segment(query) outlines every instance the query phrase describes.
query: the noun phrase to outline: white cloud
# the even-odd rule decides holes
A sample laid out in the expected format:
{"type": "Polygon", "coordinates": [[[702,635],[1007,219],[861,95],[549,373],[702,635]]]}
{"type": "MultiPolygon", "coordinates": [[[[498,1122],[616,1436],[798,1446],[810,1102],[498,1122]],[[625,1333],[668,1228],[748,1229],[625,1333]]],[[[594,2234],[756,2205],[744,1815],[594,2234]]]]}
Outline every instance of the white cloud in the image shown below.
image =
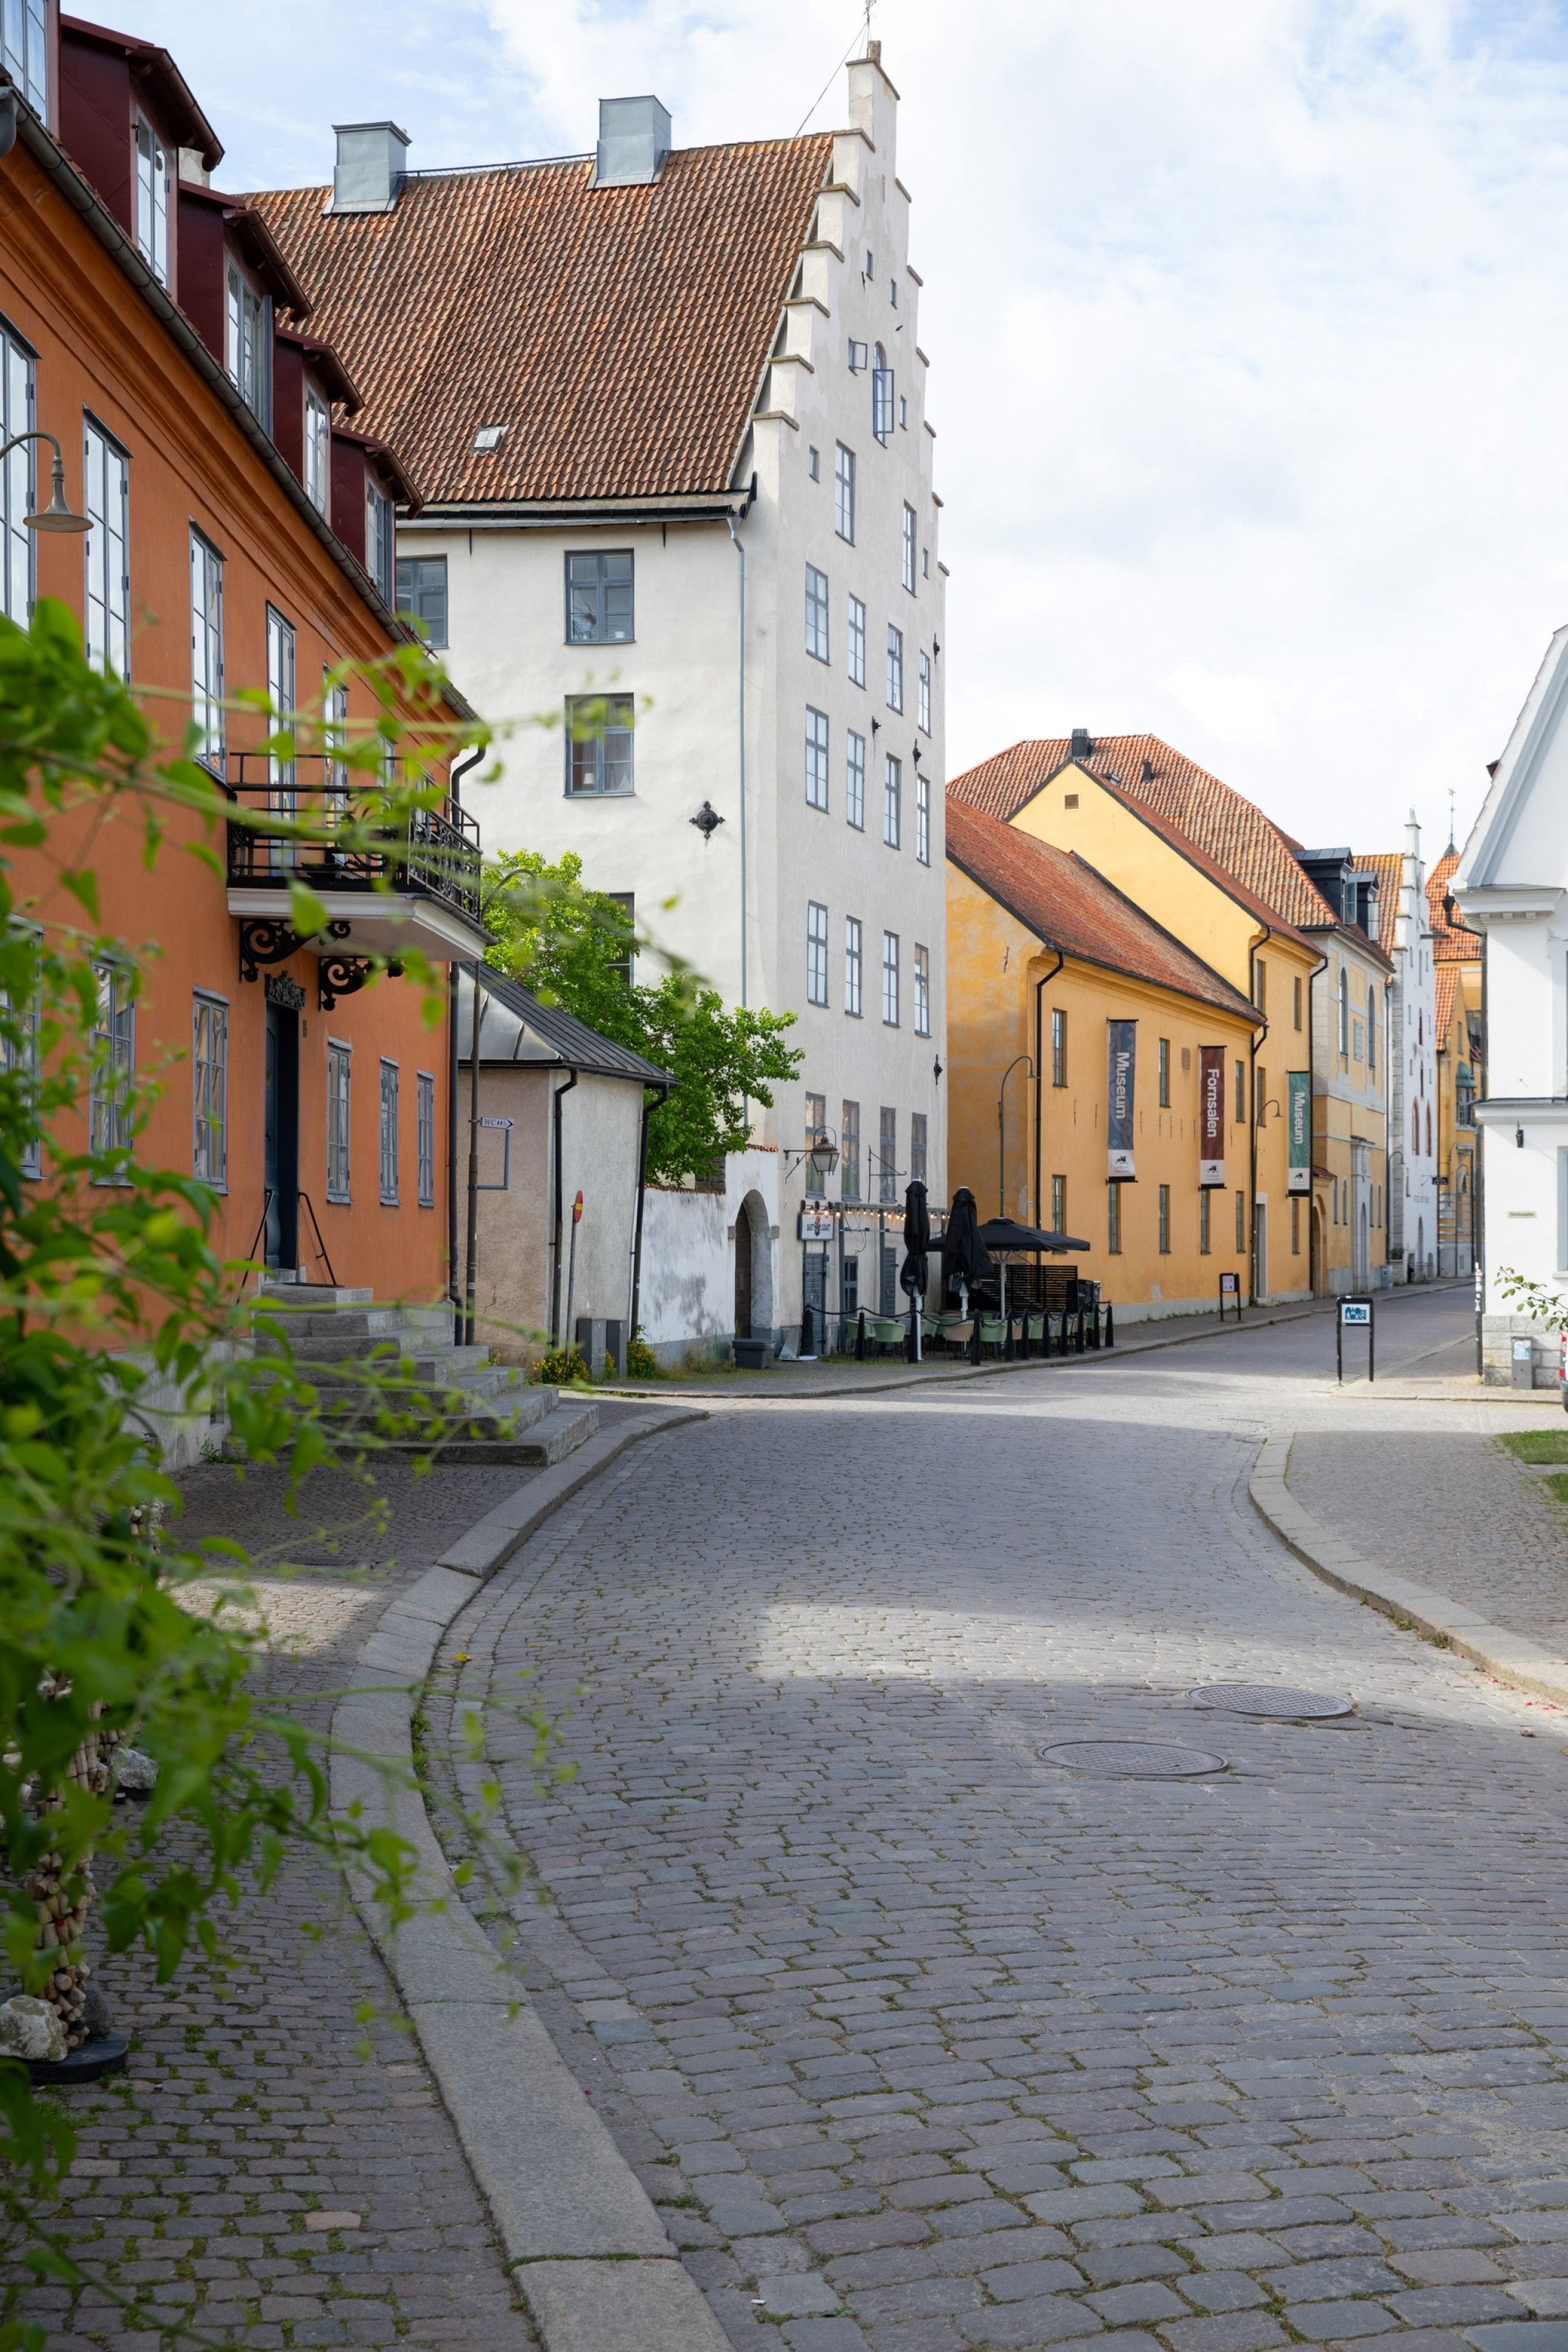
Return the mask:
{"type": "Polygon", "coordinates": [[[1274,746],[1279,740],[1273,696],[1268,685],[1258,678],[1242,676],[1217,676],[1194,662],[1175,668],[1166,682],[1183,707],[1218,740],[1236,745],[1274,746]]]}

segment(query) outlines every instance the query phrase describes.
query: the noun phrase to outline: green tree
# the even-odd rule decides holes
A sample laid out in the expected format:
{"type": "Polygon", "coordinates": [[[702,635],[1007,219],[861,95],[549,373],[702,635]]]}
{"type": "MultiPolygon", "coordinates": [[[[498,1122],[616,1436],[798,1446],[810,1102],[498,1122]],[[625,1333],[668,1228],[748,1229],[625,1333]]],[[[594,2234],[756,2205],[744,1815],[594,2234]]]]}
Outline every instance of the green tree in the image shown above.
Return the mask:
{"type": "Polygon", "coordinates": [[[743,1149],[750,1137],[749,1104],[773,1106],[772,1086],[796,1074],[804,1055],[785,1040],[795,1015],[724,1006],[721,994],[703,985],[677,959],[655,985],[630,982],[631,960],[640,940],[622,902],[583,887],[581,858],[570,852],[554,866],[537,853],[519,852],[494,861],[487,872],[487,893],[493,893],[486,920],[496,937],[487,959],[549,1003],[557,1003],[607,1036],[672,1074],[677,1085],[668,1098],[654,1095],[649,1119],[648,1175],[666,1183],[717,1176],[725,1154],[743,1149]]]}

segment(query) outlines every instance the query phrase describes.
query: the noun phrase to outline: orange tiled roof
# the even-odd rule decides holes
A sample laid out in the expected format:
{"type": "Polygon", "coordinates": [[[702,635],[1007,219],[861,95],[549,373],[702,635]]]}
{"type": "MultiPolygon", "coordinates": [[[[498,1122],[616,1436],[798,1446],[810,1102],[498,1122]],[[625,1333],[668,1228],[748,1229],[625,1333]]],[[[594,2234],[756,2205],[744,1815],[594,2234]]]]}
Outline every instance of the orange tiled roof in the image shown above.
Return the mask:
{"type": "Polygon", "coordinates": [[[1376,873],[1379,884],[1377,898],[1379,937],[1377,942],[1387,955],[1393,956],[1396,944],[1396,929],[1403,875],[1403,856],[1397,853],[1376,853],[1354,857],[1357,871],[1376,873]]]}
{"type": "Polygon", "coordinates": [[[1435,961],[1440,965],[1445,962],[1479,962],[1482,946],[1480,936],[1463,923],[1455,908],[1455,919],[1450,920],[1444,905],[1459,861],[1458,850],[1448,849],[1429,872],[1426,882],[1435,961]]]}
{"type": "Polygon", "coordinates": [[[1098,965],[1252,1020],[1257,1017],[1247,999],[1142,913],[1080,857],[1040,842],[1020,829],[957,802],[947,810],[946,845],[949,859],[1048,946],[1098,965]]]}
{"type": "Polygon", "coordinates": [[[313,297],[312,330],[332,343],[368,397],[358,425],[397,448],[431,502],[634,499],[724,491],[731,478],[832,152],[830,136],[674,150],[653,184],[595,189],[591,158],[410,176],[390,212],[329,215],[322,187],[268,192],[252,198],[313,297]],[[493,455],[473,449],[476,429],[499,423],[508,428],[493,455]]]}
{"type": "MultiPolygon", "coordinates": [[[[1455,1000],[1460,986],[1462,975],[1458,962],[1451,959],[1435,965],[1436,1003],[1435,1011],[1436,1044],[1439,1051],[1447,1046],[1454,1013],[1455,1000]]],[[[1468,1052],[1468,1032],[1460,1053],[1468,1052]]]]}
{"type": "MultiPolygon", "coordinates": [[[[1101,781],[1115,783],[1130,801],[1163,818],[1288,925],[1298,928],[1328,927],[1337,919],[1295,858],[1293,844],[1255,804],[1154,735],[1136,734],[1099,738],[1081,764],[1101,781]]],[[[1069,738],[1020,742],[957,781],[962,798],[999,816],[1009,817],[1072,755],[1069,738]]]]}

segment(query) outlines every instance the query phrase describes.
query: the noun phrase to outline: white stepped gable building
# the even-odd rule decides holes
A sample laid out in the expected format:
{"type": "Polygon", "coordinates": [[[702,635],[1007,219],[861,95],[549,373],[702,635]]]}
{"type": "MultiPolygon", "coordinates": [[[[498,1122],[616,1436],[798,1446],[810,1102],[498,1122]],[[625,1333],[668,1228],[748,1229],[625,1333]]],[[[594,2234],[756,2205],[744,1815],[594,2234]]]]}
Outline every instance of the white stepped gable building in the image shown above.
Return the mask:
{"type": "MultiPolygon", "coordinates": [[[[837,1309],[840,1263],[800,1215],[812,1193],[900,1204],[911,1174],[945,1201],[943,588],[908,194],[896,175],[897,96],[874,44],[848,69],[848,129],[801,138],[679,150],[656,99],[604,101],[595,156],[455,173],[406,173],[383,125],[367,200],[363,128],[340,133],[340,189],[295,191],[259,199],[365,397],[369,430],[395,435],[426,503],[397,530],[401,598],[447,647],[453,678],[490,720],[531,719],[502,744],[503,781],[483,798],[487,845],[582,855],[585,884],[631,901],[640,921],[739,1004],[795,1013],[803,1070],[757,1118],[743,1196],[727,1202],[725,1229],[772,1253],[747,1278],[775,1331],[799,1327],[803,1298],[837,1309]],[[824,1177],[803,1161],[814,1129],[839,1146],[839,1166],[824,1177]]],[[[716,1302],[710,1237],[693,1255],[691,1277],[650,1267],[645,1317],[655,1342],[728,1330],[745,1282],[716,1302]]],[[[884,1276],[867,1255],[858,1295],[876,1307],[884,1276]]]]}
{"type": "Polygon", "coordinates": [[[1567,625],[1557,631],[1507,745],[1452,880],[1452,893],[1468,924],[1483,935],[1488,1092],[1474,1110],[1482,1133],[1483,1346],[1487,1378],[1504,1382],[1513,1378],[1513,1344],[1533,1337],[1534,1378],[1543,1384],[1555,1375],[1555,1342],[1552,1333],[1518,1314],[1499,1286],[1508,1269],[1568,1299],[1568,642],[1567,625]]]}
{"type": "Polygon", "coordinates": [[[1388,1244],[1394,1281],[1415,1282],[1436,1278],[1438,1269],[1438,1151],[1440,1144],[1436,1076],[1436,986],[1429,904],[1418,821],[1413,810],[1406,824],[1404,853],[1379,855],[1363,861],[1376,877],[1376,939],[1394,966],[1389,1002],[1388,1079],[1388,1244]]]}

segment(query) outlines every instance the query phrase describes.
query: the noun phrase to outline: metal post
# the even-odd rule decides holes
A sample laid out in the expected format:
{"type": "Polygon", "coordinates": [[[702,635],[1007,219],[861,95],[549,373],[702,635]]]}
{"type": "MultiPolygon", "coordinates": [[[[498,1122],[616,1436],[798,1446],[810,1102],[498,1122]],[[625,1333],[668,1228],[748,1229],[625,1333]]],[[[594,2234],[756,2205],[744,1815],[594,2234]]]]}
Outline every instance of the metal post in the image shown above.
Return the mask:
{"type": "Polygon", "coordinates": [[[1375,1300],[1369,1295],[1368,1308],[1369,1385],[1374,1379],[1375,1300]]]}
{"type": "Polygon", "coordinates": [[[1336,1329],[1336,1360],[1338,1382],[1342,1385],[1342,1321],[1340,1307],[1336,1306],[1335,1326],[1336,1329]]]}
{"type": "Polygon", "coordinates": [[[864,1362],[867,1358],[867,1318],[865,1307],[858,1307],[855,1351],[856,1360],[864,1362]]]}
{"type": "Polygon", "coordinates": [[[475,1344],[477,1289],[478,1174],[479,1120],[479,1053],[482,1022],[479,963],[476,959],[470,969],[473,1001],[470,1028],[470,1087],[464,1331],[465,1344],[475,1344]]]}

